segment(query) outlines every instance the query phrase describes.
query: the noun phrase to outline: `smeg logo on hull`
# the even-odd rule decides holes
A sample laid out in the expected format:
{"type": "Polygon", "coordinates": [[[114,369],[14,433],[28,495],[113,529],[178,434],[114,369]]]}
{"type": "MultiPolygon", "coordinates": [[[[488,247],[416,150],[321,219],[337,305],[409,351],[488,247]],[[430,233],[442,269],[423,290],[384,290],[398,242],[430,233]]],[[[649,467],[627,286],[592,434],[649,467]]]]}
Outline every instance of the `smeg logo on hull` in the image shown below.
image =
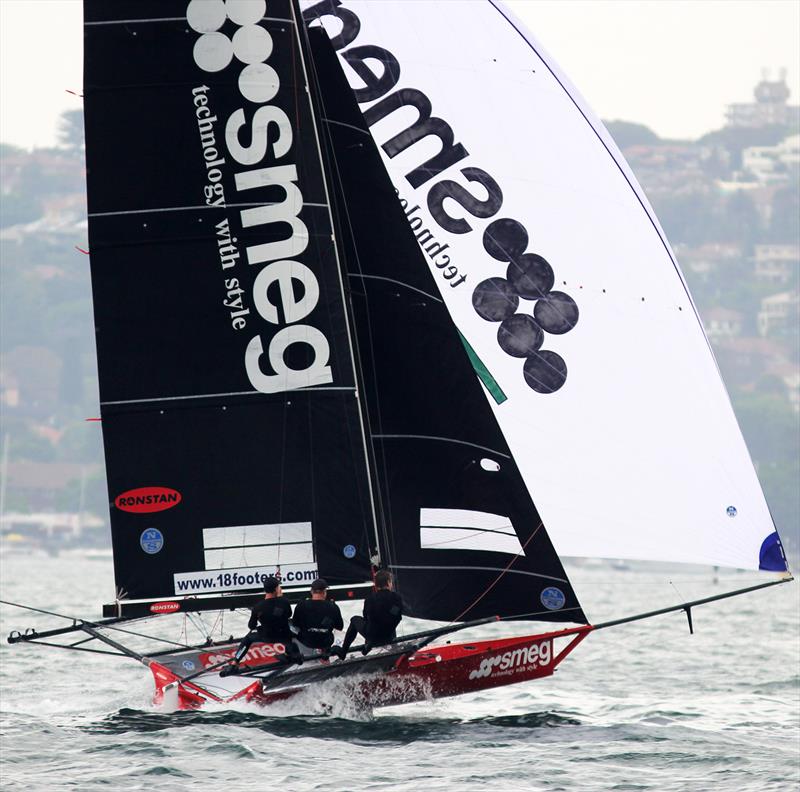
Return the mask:
{"type": "Polygon", "coordinates": [[[152,486],[128,490],[117,496],[114,501],[115,506],[120,510],[133,513],[149,513],[165,511],[181,503],[182,497],[178,491],[170,488],[158,486],[152,486]]]}

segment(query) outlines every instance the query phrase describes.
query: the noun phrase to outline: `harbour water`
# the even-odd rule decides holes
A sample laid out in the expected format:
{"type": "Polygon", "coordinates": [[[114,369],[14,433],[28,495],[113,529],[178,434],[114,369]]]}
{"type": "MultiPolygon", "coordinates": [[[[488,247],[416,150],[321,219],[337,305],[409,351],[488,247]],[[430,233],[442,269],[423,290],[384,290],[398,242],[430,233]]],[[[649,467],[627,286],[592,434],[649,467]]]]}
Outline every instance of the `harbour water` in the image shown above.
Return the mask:
{"type": "MultiPolygon", "coordinates": [[[[126,659],[4,643],[9,630],[62,625],[51,617],[1,606],[3,641],[0,651],[0,706],[2,713],[0,786],[4,790],[234,790],[275,788],[283,790],[419,790],[438,786],[452,790],[730,790],[735,792],[800,789],[800,604],[796,582],[694,609],[695,635],[689,635],[684,614],[676,613],[599,632],[589,637],[551,678],[453,699],[359,713],[335,687],[263,711],[249,705],[191,713],[168,713],[151,704],[152,681],[146,668],[126,659]]],[[[618,570],[602,565],[567,569],[592,619],[597,622],[753,584],[764,578],[728,572],[715,583],[711,572],[618,570]]],[[[106,559],[8,555],[0,559],[3,599],[94,619],[113,590],[111,563],[106,559]]],[[[520,623],[479,627],[464,636],[535,632],[538,626],[520,623]]],[[[223,630],[240,634],[246,625],[244,614],[227,614],[223,630]]],[[[165,635],[179,641],[184,625],[173,617],[165,635]]]]}

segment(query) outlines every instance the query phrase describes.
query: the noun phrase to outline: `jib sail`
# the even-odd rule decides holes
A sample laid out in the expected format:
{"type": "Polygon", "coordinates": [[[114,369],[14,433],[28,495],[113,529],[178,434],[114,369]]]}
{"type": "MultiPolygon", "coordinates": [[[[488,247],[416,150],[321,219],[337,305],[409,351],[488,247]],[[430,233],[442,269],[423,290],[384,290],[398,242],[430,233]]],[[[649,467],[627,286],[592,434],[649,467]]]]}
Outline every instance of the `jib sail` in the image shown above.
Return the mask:
{"type": "Polygon", "coordinates": [[[182,0],[152,2],[87,0],[85,7],[85,101],[90,245],[101,406],[118,598],[158,598],[260,588],[262,576],[280,572],[286,585],[305,586],[319,574],[334,584],[368,580],[376,528],[349,333],[321,163],[292,6],[284,0],[229,4],[182,0]]]}
{"type": "Polygon", "coordinates": [[[428,239],[423,255],[408,222],[415,208],[401,206],[326,35],[321,30],[309,30],[315,82],[333,196],[338,208],[336,234],[341,244],[350,293],[364,400],[368,406],[368,434],[379,486],[378,508],[385,531],[383,562],[392,570],[412,616],[450,620],[479,618],[489,615],[521,615],[542,620],[584,622],[579,604],[475,375],[476,360],[458,333],[440,296],[427,262],[447,268],[447,246],[428,239]]]}
{"type": "Polygon", "coordinates": [[[307,22],[325,25],[346,75],[431,267],[439,296],[474,354],[489,404],[559,554],[685,562],[781,571],[787,568],[778,537],[698,315],[670,246],[647,200],[609,134],[549,55],[498,0],[401,2],[397,0],[303,0],[307,22]]]}

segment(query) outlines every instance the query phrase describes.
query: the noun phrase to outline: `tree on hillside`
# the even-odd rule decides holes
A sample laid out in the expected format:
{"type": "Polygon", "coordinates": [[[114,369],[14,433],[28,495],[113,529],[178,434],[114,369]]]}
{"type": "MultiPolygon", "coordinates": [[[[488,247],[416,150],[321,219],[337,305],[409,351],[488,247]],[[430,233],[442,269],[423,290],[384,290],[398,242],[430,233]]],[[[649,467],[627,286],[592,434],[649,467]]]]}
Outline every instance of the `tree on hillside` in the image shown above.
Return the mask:
{"type": "Polygon", "coordinates": [[[604,122],[606,127],[621,150],[635,145],[652,145],[661,142],[658,135],[645,125],[621,120],[616,120],[604,122]]]}
{"type": "Polygon", "coordinates": [[[705,134],[696,143],[713,147],[720,146],[728,152],[731,158],[730,165],[733,170],[741,170],[742,162],[741,157],[743,149],[756,146],[773,146],[780,142],[791,133],[790,127],[783,125],[772,125],[761,127],[727,127],[705,134]]]}
{"type": "Polygon", "coordinates": [[[84,135],[83,114],[83,110],[69,110],[62,113],[59,121],[58,138],[61,147],[76,155],[81,155],[85,148],[84,135]]]}
{"type": "Polygon", "coordinates": [[[725,201],[722,214],[720,218],[721,238],[739,243],[747,256],[752,255],[754,245],[760,241],[761,223],[758,213],[752,199],[747,193],[739,191],[734,193],[725,201]]]}
{"type": "Polygon", "coordinates": [[[800,245],[800,186],[796,183],[776,192],[773,199],[772,211],[768,233],[770,242],[800,245]]]}

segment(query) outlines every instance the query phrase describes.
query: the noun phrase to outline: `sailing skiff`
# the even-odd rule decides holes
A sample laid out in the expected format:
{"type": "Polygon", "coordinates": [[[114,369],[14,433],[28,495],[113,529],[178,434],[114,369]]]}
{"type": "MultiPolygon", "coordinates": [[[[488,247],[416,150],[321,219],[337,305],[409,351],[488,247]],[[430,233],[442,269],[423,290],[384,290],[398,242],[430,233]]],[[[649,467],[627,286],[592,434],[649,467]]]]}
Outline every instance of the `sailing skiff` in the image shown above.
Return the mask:
{"type": "Polygon", "coordinates": [[[186,709],[235,699],[268,703],[338,679],[357,700],[372,706],[459,694],[548,676],[593,630],[676,610],[710,601],[791,580],[782,548],[698,316],[673,253],[645,196],[607,131],[550,57],[501,4],[493,0],[403,3],[398,0],[115,0],[85,0],[85,109],[89,234],[102,420],[117,591],[102,620],[77,619],[68,627],[11,634],[11,643],[45,643],[132,657],[153,671],[157,699],[186,709]],[[314,577],[325,576],[338,600],[357,601],[368,593],[377,567],[390,568],[410,615],[448,624],[338,662],[311,654],[302,665],[287,665],[280,645],[254,644],[237,675],[224,674],[236,647],[235,637],[177,642],[155,635],[147,649],[130,648],[131,624],[177,621],[253,605],[266,575],[279,574],[289,598],[301,599],[314,577]],[[564,555],[728,566],[780,575],[756,586],[591,625],[561,563],[564,555]],[[457,644],[441,640],[461,628],[498,619],[548,621],[547,632],[457,644]]]}

